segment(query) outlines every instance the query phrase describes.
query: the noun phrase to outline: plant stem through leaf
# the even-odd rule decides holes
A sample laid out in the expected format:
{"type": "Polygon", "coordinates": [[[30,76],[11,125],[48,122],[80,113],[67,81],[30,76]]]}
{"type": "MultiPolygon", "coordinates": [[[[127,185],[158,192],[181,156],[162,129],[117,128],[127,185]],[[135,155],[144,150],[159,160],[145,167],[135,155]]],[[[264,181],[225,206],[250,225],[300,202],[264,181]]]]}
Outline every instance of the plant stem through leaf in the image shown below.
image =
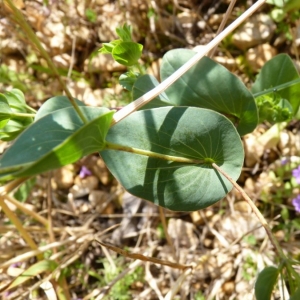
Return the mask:
{"type": "Polygon", "coordinates": [[[211,159],[200,160],[174,156],[162,154],[146,150],[121,145],[108,142],[106,142],[106,146],[105,146],[104,150],[115,150],[128,152],[140,155],[156,158],[169,161],[185,163],[194,164],[205,164],[209,163],[211,159]]]}

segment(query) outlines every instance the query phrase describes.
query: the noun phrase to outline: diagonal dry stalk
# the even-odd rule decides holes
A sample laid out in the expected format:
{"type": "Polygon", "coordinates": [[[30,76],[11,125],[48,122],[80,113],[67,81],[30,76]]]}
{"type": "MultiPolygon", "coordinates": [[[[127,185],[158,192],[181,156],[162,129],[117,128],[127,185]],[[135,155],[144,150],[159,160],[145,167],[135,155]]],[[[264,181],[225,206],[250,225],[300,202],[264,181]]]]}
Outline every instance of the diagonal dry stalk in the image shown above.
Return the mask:
{"type": "MultiPolygon", "coordinates": [[[[20,234],[28,244],[33,250],[37,250],[38,248],[37,244],[35,242],[24,227],[22,223],[19,219],[9,208],[5,202],[6,197],[8,193],[9,193],[29,178],[26,177],[24,178],[17,179],[11,182],[4,186],[0,187],[0,206],[5,214],[15,226],[19,232],[20,234]]],[[[41,259],[43,258],[42,255],[38,254],[38,258],[41,259]]]]}
{"type": "MultiPolygon", "coordinates": [[[[231,1],[228,7],[225,15],[217,31],[216,35],[219,35],[221,33],[225,26],[227,21],[228,21],[229,16],[230,16],[236,2],[236,0],[231,0],[231,1]]],[[[213,57],[215,52],[217,48],[217,46],[215,46],[209,53],[208,55],[210,58],[213,57]]]]}
{"type": "Polygon", "coordinates": [[[190,265],[183,265],[179,263],[175,263],[170,261],[163,260],[152,257],[147,256],[137,253],[131,253],[126,250],[120,248],[110,244],[106,243],[103,242],[97,239],[98,240],[94,240],[101,245],[101,246],[109,249],[125,257],[128,257],[133,259],[138,260],[155,263],[156,264],[167,266],[176,269],[183,270],[192,268],[192,266],[190,265]]]}
{"type": "Polygon", "coordinates": [[[226,173],[217,165],[214,163],[211,165],[228,180],[229,180],[234,187],[238,190],[243,198],[249,205],[259,220],[262,225],[265,229],[267,234],[277,253],[282,260],[286,260],[286,257],[278,243],[276,239],[272,233],[271,229],[263,216],[259,210],[250,198],[242,188],[226,173]]]}
{"type": "Polygon", "coordinates": [[[234,30],[240,25],[250,16],[262,5],[267,1],[265,0],[259,0],[254,4],[238,18],[224,30],[218,35],[209,43],[198,52],[187,62],[182,66],[175,72],[156,87],[142,96],[126,106],[114,114],[113,119],[111,126],[116,124],[151,101],[153,99],[164,91],[192,67],[202,58],[214,48],[226,37],[234,30]]]}

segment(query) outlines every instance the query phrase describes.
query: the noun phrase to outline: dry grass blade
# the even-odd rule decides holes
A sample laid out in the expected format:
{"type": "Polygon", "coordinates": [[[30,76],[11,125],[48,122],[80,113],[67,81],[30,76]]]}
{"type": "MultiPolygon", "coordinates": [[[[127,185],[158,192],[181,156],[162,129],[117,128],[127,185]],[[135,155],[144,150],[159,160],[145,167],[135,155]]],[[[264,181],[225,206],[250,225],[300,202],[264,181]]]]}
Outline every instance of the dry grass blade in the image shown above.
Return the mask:
{"type": "Polygon", "coordinates": [[[150,263],[146,263],[145,270],[145,278],[147,281],[152,290],[155,292],[159,300],[163,300],[164,298],[160,290],[159,289],[157,282],[153,277],[150,271],[150,263]]]}
{"type": "Polygon", "coordinates": [[[175,247],[174,249],[174,244],[173,244],[169,234],[168,232],[166,219],[165,214],[165,210],[161,207],[159,207],[159,213],[163,228],[166,239],[171,249],[173,257],[177,262],[178,260],[178,256],[177,258],[175,247]]]}
{"type": "Polygon", "coordinates": [[[88,238],[90,235],[82,235],[78,236],[73,236],[63,241],[59,242],[56,242],[43,246],[37,248],[39,249],[35,250],[29,251],[11,259],[0,265],[0,270],[8,267],[12,264],[22,262],[28,259],[44,252],[50,249],[68,244],[72,242],[76,242],[79,238],[84,237],[88,238]]]}
{"type": "Polygon", "coordinates": [[[170,290],[165,297],[164,300],[172,300],[179,290],[183,282],[186,280],[187,276],[191,275],[192,273],[192,269],[186,269],[178,278],[176,281],[172,286],[170,290]]]}
{"type": "Polygon", "coordinates": [[[35,212],[31,210],[30,210],[24,206],[24,204],[18,201],[9,195],[5,195],[4,198],[4,199],[8,201],[21,210],[26,214],[30,216],[42,224],[46,227],[48,226],[48,222],[47,219],[46,219],[35,212]]]}
{"type": "Polygon", "coordinates": [[[177,263],[169,262],[171,261],[161,260],[156,258],[145,256],[141,254],[135,253],[131,253],[125,250],[119,248],[110,244],[104,243],[98,240],[94,240],[102,246],[120,254],[120,255],[134,259],[150,262],[157,264],[168,266],[172,268],[180,269],[183,270],[188,269],[193,267],[190,265],[184,265],[177,263]]]}

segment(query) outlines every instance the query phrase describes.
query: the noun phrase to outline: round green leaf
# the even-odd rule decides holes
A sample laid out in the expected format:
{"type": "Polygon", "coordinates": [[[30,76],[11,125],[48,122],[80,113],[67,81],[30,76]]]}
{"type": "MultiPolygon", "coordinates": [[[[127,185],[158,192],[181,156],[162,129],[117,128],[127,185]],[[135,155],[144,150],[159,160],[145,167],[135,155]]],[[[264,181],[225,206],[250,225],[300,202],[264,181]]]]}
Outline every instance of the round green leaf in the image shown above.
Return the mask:
{"type": "MultiPolygon", "coordinates": [[[[70,107],[72,107],[72,105],[68,97],[64,96],[56,96],[47,100],[40,108],[35,116],[35,120],[37,120],[48,114],[60,109],[70,107]]],[[[85,106],[85,104],[81,101],[75,98],[74,99],[75,101],[78,106],[85,106]]]]}
{"type": "Polygon", "coordinates": [[[277,281],[278,276],[279,274],[279,270],[275,267],[270,266],[263,269],[259,274],[257,280],[255,284],[255,295],[257,300],[270,300],[272,292],[277,281]]]}
{"type": "Polygon", "coordinates": [[[143,46],[140,44],[133,42],[121,42],[113,48],[112,53],[113,58],[119,63],[126,66],[131,66],[137,63],[142,53],[143,46]]]}
{"type": "MultiPolygon", "coordinates": [[[[140,97],[157,86],[158,86],[159,82],[158,81],[154,76],[147,74],[146,75],[140,76],[136,81],[133,87],[132,95],[134,100],[140,97]]],[[[172,104],[169,100],[166,94],[163,92],[156,97],[147,104],[142,107],[141,109],[146,109],[159,107],[168,106],[172,106],[172,104]]]]}
{"type": "MultiPolygon", "coordinates": [[[[195,66],[190,69],[165,91],[171,102],[176,106],[193,106],[211,109],[223,114],[230,119],[237,128],[240,135],[243,135],[253,131],[257,125],[258,121],[258,115],[256,105],[252,95],[241,81],[224,67],[217,63],[207,57],[203,57],[195,66]]],[[[161,77],[162,81],[172,74],[194,56],[196,52],[186,49],[175,49],[166,53],[163,59],[161,67],[161,77]]]]}
{"type": "MultiPolygon", "coordinates": [[[[106,138],[108,142],[112,143],[146,150],[165,155],[201,160],[214,161],[236,181],[239,177],[243,163],[244,154],[242,145],[239,135],[230,121],[220,114],[210,110],[192,107],[164,107],[135,112],[111,128],[106,138]]],[[[171,161],[117,150],[102,150],[101,154],[110,171],[130,193],[172,210],[181,211],[192,211],[207,207],[220,200],[232,189],[232,185],[223,176],[213,169],[210,163],[195,164],[171,161]]]]}

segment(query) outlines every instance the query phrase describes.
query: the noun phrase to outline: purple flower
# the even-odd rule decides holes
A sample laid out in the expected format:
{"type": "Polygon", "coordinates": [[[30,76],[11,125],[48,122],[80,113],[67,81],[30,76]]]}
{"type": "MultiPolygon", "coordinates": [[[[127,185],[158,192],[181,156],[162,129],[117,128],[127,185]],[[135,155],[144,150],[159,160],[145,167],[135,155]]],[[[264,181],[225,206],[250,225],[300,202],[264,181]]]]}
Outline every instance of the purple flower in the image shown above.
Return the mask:
{"type": "Polygon", "coordinates": [[[297,183],[300,184],[300,166],[297,167],[297,168],[292,171],[293,178],[294,176],[295,178],[297,183]]]}
{"type": "Polygon", "coordinates": [[[21,266],[23,264],[20,262],[16,262],[18,263],[14,263],[10,266],[13,268],[17,268],[21,266]]]}
{"type": "Polygon", "coordinates": [[[290,161],[290,159],[288,158],[282,158],[281,161],[281,165],[283,165],[283,166],[289,163],[290,161]]]}
{"type": "Polygon", "coordinates": [[[80,178],[84,178],[90,175],[92,175],[92,173],[87,167],[83,166],[82,165],[79,175],[80,178]]]}
{"type": "Polygon", "coordinates": [[[293,202],[292,203],[295,208],[296,213],[297,212],[300,212],[300,195],[299,195],[291,201],[293,202]]]}

